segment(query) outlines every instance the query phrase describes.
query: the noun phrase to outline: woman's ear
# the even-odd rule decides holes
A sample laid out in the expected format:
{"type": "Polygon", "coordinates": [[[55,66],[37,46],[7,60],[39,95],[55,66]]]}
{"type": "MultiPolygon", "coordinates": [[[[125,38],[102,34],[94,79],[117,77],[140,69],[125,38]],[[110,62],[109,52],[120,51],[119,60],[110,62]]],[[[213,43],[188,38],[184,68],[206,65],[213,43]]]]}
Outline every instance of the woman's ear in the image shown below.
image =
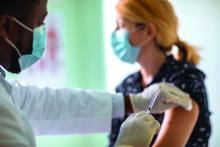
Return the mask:
{"type": "Polygon", "coordinates": [[[148,23],[145,25],[145,29],[148,40],[154,40],[155,39],[157,30],[155,25],[152,23],[148,23]]]}

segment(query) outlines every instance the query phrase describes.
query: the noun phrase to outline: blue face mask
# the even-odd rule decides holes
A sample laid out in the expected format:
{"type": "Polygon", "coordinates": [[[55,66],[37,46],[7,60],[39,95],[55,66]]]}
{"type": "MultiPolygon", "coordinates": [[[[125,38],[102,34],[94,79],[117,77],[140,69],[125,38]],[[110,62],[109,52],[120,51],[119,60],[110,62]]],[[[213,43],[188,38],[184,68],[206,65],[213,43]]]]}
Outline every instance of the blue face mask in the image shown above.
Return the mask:
{"type": "Polygon", "coordinates": [[[21,54],[19,49],[17,48],[13,42],[12,42],[7,38],[5,38],[6,42],[8,42],[16,51],[20,57],[19,58],[19,63],[21,71],[31,66],[37,62],[42,56],[44,52],[46,44],[46,26],[44,24],[39,27],[35,28],[33,30],[22,23],[15,18],[13,18],[14,21],[27,30],[31,32],[33,32],[33,39],[32,48],[32,52],[31,54],[27,54],[23,55],[21,54]]]}
{"type": "Polygon", "coordinates": [[[114,52],[117,57],[123,61],[132,64],[134,64],[137,60],[139,56],[141,49],[141,47],[135,47],[130,44],[129,39],[129,35],[130,33],[125,29],[121,29],[112,33],[111,40],[111,44],[114,52]]]}

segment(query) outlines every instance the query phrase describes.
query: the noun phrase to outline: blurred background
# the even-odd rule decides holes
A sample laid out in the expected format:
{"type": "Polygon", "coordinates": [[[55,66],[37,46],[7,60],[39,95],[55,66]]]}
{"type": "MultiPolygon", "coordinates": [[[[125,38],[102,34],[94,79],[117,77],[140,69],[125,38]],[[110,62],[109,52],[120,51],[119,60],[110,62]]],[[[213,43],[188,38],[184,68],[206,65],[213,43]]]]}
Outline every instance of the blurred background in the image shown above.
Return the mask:
{"type": "MultiPolygon", "coordinates": [[[[42,86],[64,87],[75,88],[84,88],[102,90],[113,92],[116,85],[128,74],[138,69],[138,65],[131,66],[121,62],[113,55],[110,45],[110,35],[115,26],[115,14],[114,7],[117,0],[49,0],[49,14],[47,18],[47,33],[48,37],[47,44],[47,49],[42,60],[35,65],[30,69],[22,73],[18,78],[21,80],[30,82],[42,86]]],[[[174,6],[180,21],[180,33],[181,38],[200,48],[200,53],[202,56],[202,61],[199,67],[206,73],[207,77],[206,82],[208,90],[210,107],[212,114],[211,118],[213,127],[212,137],[210,143],[211,147],[220,147],[220,125],[218,125],[220,118],[220,104],[220,78],[219,74],[220,62],[219,46],[220,40],[220,0],[172,0],[174,6]]],[[[93,134],[91,135],[57,136],[45,136],[37,137],[37,147],[106,147],[108,143],[108,134],[93,134]]],[[[9,78],[14,78],[14,75],[10,75],[9,78]]]]}

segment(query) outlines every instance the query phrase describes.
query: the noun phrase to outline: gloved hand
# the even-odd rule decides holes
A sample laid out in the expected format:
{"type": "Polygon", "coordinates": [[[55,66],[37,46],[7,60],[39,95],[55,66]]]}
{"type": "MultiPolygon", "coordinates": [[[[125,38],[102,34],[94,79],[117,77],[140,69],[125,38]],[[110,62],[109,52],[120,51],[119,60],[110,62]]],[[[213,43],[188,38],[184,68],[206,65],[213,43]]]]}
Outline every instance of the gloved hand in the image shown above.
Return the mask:
{"type": "Polygon", "coordinates": [[[133,110],[135,111],[133,112],[146,111],[148,107],[151,102],[152,98],[153,98],[156,96],[155,102],[154,100],[153,106],[150,112],[150,113],[155,114],[164,112],[166,110],[171,108],[180,106],[181,107],[188,111],[190,111],[192,108],[192,102],[188,94],[184,92],[175,86],[167,83],[157,83],[159,84],[154,84],[149,87],[148,87],[142,92],[138,94],[130,94],[130,98],[133,110]]]}
{"type": "Polygon", "coordinates": [[[125,120],[121,126],[120,130],[115,146],[118,147],[148,147],[150,144],[155,133],[159,130],[160,126],[160,125],[154,118],[154,117],[147,113],[142,111],[142,112],[132,114],[125,120]]]}

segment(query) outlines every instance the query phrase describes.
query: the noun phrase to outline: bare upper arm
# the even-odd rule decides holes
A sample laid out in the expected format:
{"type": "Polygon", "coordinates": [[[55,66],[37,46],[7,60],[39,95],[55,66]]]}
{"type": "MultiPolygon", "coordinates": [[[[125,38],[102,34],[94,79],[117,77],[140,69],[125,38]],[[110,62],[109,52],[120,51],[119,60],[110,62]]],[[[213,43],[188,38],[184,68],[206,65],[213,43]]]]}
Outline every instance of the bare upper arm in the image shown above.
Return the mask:
{"type": "Polygon", "coordinates": [[[196,122],[198,118],[199,112],[199,107],[197,103],[193,100],[192,101],[193,107],[191,111],[185,111],[184,109],[180,108],[175,108],[168,110],[165,112],[165,116],[162,124],[161,129],[155,142],[153,146],[154,147],[184,147],[188,140],[194,127],[196,122]]]}

